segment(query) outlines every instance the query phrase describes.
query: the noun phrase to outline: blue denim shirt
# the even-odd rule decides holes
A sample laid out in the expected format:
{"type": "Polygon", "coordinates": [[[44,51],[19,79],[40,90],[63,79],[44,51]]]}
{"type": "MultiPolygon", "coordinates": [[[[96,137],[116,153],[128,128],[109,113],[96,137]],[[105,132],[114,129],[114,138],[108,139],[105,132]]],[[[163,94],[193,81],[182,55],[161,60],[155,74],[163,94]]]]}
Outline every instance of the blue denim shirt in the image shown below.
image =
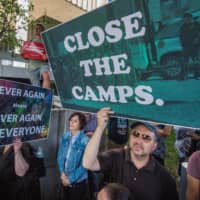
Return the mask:
{"type": "Polygon", "coordinates": [[[76,137],[74,141],[70,144],[70,143],[72,139],[71,135],[72,135],[70,131],[66,131],[62,136],[60,140],[59,148],[58,150],[57,161],[60,173],[64,172],[67,176],[70,183],[76,183],[86,179],[87,177],[87,170],[83,167],[82,162],[83,154],[86,146],[89,140],[89,138],[85,135],[83,131],[80,131],[77,135],[72,137],[76,137]],[[69,149],[70,146],[71,150],[70,153],[67,159],[67,165],[65,164],[66,160],[67,153],[69,149]]]}

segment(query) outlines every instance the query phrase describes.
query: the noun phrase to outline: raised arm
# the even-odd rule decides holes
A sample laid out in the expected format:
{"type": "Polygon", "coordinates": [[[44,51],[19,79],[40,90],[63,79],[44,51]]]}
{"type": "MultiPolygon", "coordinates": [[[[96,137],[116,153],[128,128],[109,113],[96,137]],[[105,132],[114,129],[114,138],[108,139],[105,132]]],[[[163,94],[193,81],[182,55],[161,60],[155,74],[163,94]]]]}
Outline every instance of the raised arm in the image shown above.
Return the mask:
{"type": "Polygon", "coordinates": [[[16,139],[13,143],[14,151],[15,167],[15,171],[16,175],[21,177],[25,175],[29,168],[29,165],[24,158],[21,151],[22,145],[23,145],[20,139],[16,139]]]}
{"type": "Polygon", "coordinates": [[[108,121],[109,117],[110,114],[114,114],[113,113],[110,108],[102,108],[97,114],[97,127],[92,137],[86,147],[83,158],[83,166],[88,169],[93,171],[98,170],[100,170],[100,166],[97,156],[99,149],[101,138],[108,121]]]}

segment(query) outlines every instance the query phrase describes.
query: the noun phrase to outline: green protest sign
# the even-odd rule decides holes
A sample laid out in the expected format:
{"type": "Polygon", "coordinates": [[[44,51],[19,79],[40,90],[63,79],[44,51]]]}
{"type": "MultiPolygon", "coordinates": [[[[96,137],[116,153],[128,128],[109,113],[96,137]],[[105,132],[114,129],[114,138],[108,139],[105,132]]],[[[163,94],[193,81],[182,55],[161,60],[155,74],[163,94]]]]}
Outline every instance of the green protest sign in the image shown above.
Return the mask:
{"type": "Polygon", "coordinates": [[[117,0],[109,4],[77,18],[71,21],[64,23],[46,31],[42,35],[54,75],[63,106],[64,108],[94,112],[102,107],[111,107],[118,116],[148,120],[191,127],[200,127],[199,121],[200,115],[200,90],[199,85],[200,65],[198,54],[200,47],[199,25],[200,17],[200,2],[187,8],[190,12],[191,17],[189,25],[183,23],[183,13],[187,11],[181,8],[180,12],[176,12],[171,16],[166,15],[162,9],[165,4],[157,6],[158,1],[117,0]],[[191,26],[190,32],[187,32],[187,26],[191,26]]]}
{"type": "Polygon", "coordinates": [[[20,138],[22,142],[33,140],[43,139],[47,138],[49,129],[49,123],[50,115],[52,100],[53,95],[52,90],[42,88],[29,85],[6,80],[0,80],[0,111],[1,109],[0,116],[0,145],[4,145],[12,143],[14,138],[20,138]]]}

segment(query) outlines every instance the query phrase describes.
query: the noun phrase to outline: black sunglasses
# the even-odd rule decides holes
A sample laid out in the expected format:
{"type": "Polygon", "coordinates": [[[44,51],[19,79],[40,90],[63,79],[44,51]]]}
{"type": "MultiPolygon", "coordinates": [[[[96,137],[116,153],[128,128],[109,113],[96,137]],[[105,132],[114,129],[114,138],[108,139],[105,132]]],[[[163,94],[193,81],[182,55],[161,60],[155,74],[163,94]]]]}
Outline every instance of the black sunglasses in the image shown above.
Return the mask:
{"type": "Polygon", "coordinates": [[[152,137],[146,134],[142,134],[135,130],[131,132],[131,135],[133,135],[133,137],[138,138],[140,137],[145,143],[146,141],[146,143],[151,141],[152,139],[152,137]]]}

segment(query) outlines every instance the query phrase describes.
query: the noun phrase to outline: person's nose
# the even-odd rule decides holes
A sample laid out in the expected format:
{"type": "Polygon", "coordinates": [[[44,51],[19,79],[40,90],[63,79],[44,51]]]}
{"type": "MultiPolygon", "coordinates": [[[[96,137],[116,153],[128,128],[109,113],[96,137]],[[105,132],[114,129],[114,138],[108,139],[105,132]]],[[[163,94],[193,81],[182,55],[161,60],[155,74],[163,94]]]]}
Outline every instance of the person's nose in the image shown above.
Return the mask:
{"type": "Polygon", "coordinates": [[[139,136],[135,138],[134,138],[137,143],[139,144],[143,143],[143,140],[141,135],[139,136]]]}

